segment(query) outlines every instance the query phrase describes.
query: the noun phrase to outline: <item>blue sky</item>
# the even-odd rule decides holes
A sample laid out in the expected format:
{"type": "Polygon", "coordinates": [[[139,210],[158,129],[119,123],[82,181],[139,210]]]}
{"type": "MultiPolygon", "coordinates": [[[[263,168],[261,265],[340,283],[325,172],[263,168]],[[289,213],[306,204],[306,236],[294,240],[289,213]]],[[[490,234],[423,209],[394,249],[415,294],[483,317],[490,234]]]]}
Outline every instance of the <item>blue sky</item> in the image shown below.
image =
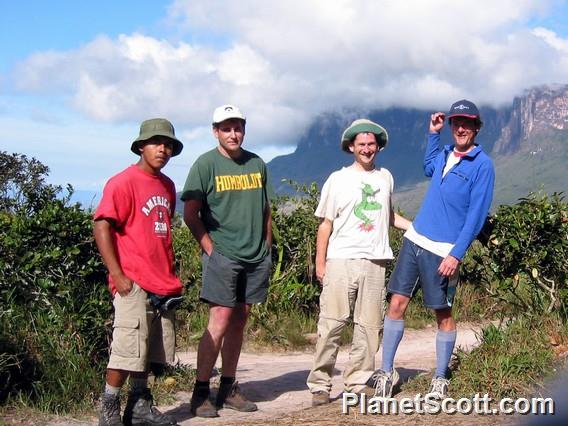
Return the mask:
{"type": "Polygon", "coordinates": [[[551,0],[481,0],[477,1],[411,0],[400,2],[389,0],[291,0],[287,2],[202,0],[150,1],[121,0],[89,2],[41,1],[4,1],[0,21],[0,126],[5,132],[0,149],[35,157],[51,168],[50,182],[63,185],[70,183],[78,190],[100,192],[107,178],[137,160],[128,150],[142,120],[158,116],[169,117],[186,149],[164,169],[181,189],[190,166],[198,155],[216,145],[209,129],[213,108],[224,103],[237,103],[248,117],[245,146],[267,159],[292,151],[309,123],[325,111],[342,111],[362,116],[370,109],[393,106],[444,109],[456,98],[470,97],[478,103],[497,106],[507,104],[527,88],[541,84],[568,83],[568,2],[551,0]]]}

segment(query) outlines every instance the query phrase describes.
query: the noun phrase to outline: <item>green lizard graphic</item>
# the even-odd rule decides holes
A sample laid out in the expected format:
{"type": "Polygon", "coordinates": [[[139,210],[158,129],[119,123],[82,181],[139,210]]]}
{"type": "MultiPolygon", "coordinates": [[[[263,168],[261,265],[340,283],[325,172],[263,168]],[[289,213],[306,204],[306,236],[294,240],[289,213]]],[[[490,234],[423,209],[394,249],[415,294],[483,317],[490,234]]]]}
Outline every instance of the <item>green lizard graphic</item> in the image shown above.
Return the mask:
{"type": "Polygon", "coordinates": [[[363,231],[369,232],[373,230],[374,226],[371,222],[371,218],[365,215],[364,211],[372,211],[379,210],[383,207],[381,204],[374,200],[373,196],[380,190],[378,189],[375,191],[368,183],[363,183],[362,194],[362,201],[355,206],[354,212],[355,216],[364,222],[358,226],[363,231]]]}

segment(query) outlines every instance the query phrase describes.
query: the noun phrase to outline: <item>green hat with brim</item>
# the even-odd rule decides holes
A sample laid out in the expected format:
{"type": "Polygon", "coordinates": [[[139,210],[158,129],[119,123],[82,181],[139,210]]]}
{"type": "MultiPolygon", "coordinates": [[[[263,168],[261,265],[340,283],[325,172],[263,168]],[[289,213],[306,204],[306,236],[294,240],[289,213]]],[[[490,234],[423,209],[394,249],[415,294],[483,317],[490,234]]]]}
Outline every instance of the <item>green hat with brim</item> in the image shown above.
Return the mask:
{"type": "Polygon", "coordinates": [[[351,123],[351,125],[343,132],[341,140],[341,147],[344,152],[351,153],[349,146],[359,133],[370,133],[374,134],[379,147],[379,151],[384,149],[388,141],[388,135],[386,130],[381,126],[368,119],[357,119],[351,123]]]}
{"type": "Polygon", "coordinates": [[[153,119],[145,120],[140,127],[139,137],[131,144],[131,151],[136,154],[140,155],[139,147],[141,142],[144,142],[156,136],[161,136],[166,137],[173,142],[173,151],[172,156],[176,156],[180,154],[183,148],[183,144],[175,137],[175,131],[173,125],[167,119],[159,118],[155,118],[153,119]]]}

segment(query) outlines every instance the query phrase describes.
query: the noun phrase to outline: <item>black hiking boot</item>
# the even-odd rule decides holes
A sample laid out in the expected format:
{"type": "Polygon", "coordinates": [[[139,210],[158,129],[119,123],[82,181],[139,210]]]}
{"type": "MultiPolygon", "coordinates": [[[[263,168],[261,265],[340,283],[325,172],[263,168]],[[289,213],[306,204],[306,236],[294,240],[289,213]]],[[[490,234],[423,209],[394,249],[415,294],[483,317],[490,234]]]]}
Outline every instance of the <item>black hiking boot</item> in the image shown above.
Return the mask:
{"type": "Polygon", "coordinates": [[[176,420],[170,416],[162,413],[155,407],[153,405],[153,398],[149,389],[146,388],[138,391],[129,392],[128,398],[123,418],[124,424],[126,426],[134,425],[157,426],[168,426],[177,425],[176,420]]]}

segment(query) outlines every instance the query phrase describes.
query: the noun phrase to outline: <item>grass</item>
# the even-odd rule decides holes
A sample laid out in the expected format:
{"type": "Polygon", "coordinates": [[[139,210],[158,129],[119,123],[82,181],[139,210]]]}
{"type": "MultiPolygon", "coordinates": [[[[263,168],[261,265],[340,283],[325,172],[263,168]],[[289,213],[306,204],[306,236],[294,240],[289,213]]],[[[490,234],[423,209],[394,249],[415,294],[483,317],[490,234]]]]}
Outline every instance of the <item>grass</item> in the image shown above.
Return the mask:
{"type": "MultiPolygon", "coordinates": [[[[541,383],[555,371],[555,361],[554,352],[550,342],[550,336],[556,336],[555,339],[568,343],[568,327],[554,317],[532,321],[523,317],[498,326],[490,324],[481,331],[481,344],[469,353],[458,350],[451,366],[451,380],[450,397],[470,397],[478,393],[482,394],[487,393],[493,398],[516,397],[525,396],[533,392],[535,384],[541,383]]],[[[412,379],[402,387],[403,391],[422,392],[430,386],[431,374],[425,374],[412,379]]]]}
{"type": "Polygon", "coordinates": [[[177,366],[166,366],[162,371],[157,371],[149,376],[149,385],[156,404],[159,405],[171,404],[175,401],[174,394],[179,391],[190,391],[193,387],[195,381],[196,371],[194,367],[190,365],[181,365],[177,366]]]}

